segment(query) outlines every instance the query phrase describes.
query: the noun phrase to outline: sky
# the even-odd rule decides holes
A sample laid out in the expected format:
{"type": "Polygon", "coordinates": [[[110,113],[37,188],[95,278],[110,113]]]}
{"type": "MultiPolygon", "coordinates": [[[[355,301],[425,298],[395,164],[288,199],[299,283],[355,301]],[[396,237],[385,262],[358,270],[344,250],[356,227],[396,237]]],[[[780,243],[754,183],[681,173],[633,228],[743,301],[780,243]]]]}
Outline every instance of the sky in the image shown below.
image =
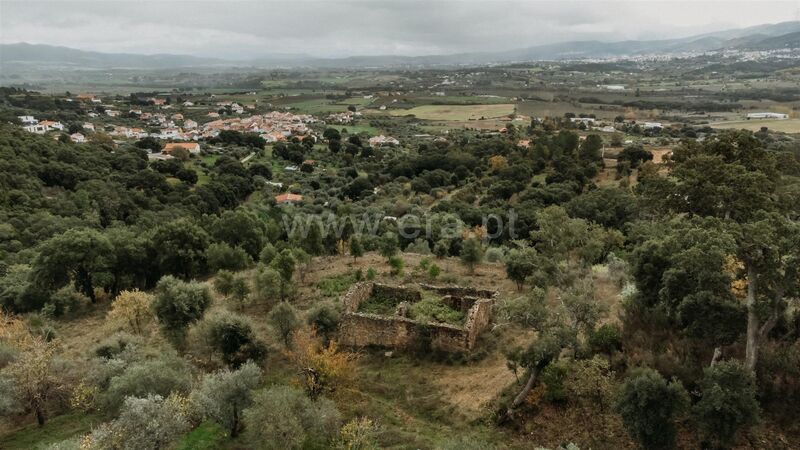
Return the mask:
{"type": "Polygon", "coordinates": [[[165,53],[240,59],[282,54],[300,54],[318,57],[338,57],[360,55],[427,55],[506,50],[572,40],[594,40],[661,39],[791,20],[800,20],[800,0],[768,1],[602,1],[499,1],[485,0],[437,1],[395,0],[257,1],[209,0],[149,1],[107,0],[81,1],[0,0],[0,43],[28,42],[115,53],[165,53]]]}

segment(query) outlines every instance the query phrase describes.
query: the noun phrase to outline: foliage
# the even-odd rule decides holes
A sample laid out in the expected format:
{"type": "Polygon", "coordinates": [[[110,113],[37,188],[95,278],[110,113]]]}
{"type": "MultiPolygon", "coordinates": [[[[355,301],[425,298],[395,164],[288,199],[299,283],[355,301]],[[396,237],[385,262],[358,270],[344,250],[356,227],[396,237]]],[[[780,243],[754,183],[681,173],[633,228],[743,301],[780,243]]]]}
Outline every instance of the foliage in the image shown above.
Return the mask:
{"type": "Polygon", "coordinates": [[[133,362],[122,370],[119,374],[110,378],[107,391],[103,395],[105,406],[112,410],[116,410],[122,405],[127,397],[144,397],[150,394],[156,394],[166,398],[172,393],[188,393],[191,383],[191,369],[185,361],[176,355],[165,354],[157,358],[133,362]]]}
{"type": "Polygon", "coordinates": [[[246,269],[252,263],[252,259],[245,250],[240,247],[235,248],[225,243],[211,243],[205,251],[205,257],[207,262],[207,266],[210,271],[215,272],[221,270],[237,271],[246,269]]]}
{"type": "Polygon", "coordinates": [[[428,297],[413,303],[409,307],[409,318],[425,323],[430,322],[441,322],[453,325],[462,325],[466,316],[462,311],[455,310],[442,302],[441,298],[428,297]]]}
{"type": "Polygon", "coordinates": [[[676,431],[675,422],[688,405],[688,396],[682,385],[677,381],[668,382],[656,371],[644,368],[634,370],[626,379],[616,400],[616,409],[622,417],[623,421],[631,436],[635,439],[646,449],[667,449],[675,447],[676,431]]]}
{"type": "Polygon", "coordinates": [[[300,390],[284,386],[277,386],[259,392],[254,396],[251,407],[243,411],[247,435],[254,448],[275,450],[284,449],[323,448],[335,438],[339,427],[340,415],[333,402],[324,398],[320,398],[313,402],[300,390]]]}
{"type": "Polygon", "coordinates": [[[230,366],[236,368],[248,361],[260,361],[266,354],[266,347],[256,336],[250,320],[243,316],[227,311],[216,311],[203,320],[199,325],[200,332],[208,344],[214,351],[220,353],[224,362],[230,366]]]}
{"type": "Polygon", "coordinates": [[[474,272],[475,265],[480,263],[483,259],[483,247],[480,241],[474,237],[470,237],[463,242],[462,245],[460,257],[462,262],[468,267],[470,273],[474,272]]]}
{"type": "Polygon", "coordinates": [[[196,282],[184,282],[171,276],[165,276],[158,283],[155,290],[155,299],[153,303],[153,309],[163,327],[170,333],[174,333],[180,336],[187,326],[201,319],[206,309],[211,304],[211,297],[207,287],[196,282]]]}
{"type": "Polygon", "coordinates": [[[291,342],[292,336],[295,330],[299,327],[301,322],[298,316],[296,309],[290,304],[286,302],[280,302],[268,313],[268,320],[278,337],[283,341],[284,345],[288,347],[291,342]]]}
{"type": "Polygon", "coordinates": [[[356,368],[355,363],[356,355],[348,352],[340,351],[335,341],[330,341],[325,347],[320,343],[315,329],[297,329],[293,336],[294,350],[287,353],[289,358],[300,372],[300,382],[307,394],[313,399],[319,398],[322,394],[335,391],[339,387],[346,386],[352,383],[356,368]]]}
{"type": "Polygon", "coordinates": [[[152,306],[154,299],[153,295],[137,290],[132,291],[122,291],[114,300],[106,319],[109,324],[116,330],[128,330],[135,334],[143,334],[148,325],[153,322],[152,306]]]}
{"type": "Polygon", "coordinates": [[[340,429],[340,437],[336,444],[336,449],[347,450],[378,450],[380,447],[377,437],[379,429],[377,425],[370,419],[366,417],[359,417],[348,422],[340,429]]]}
{"type": "Polygon", "coordinates": [[[119,417],[109,424],[102,425],[94,430],[82,443],[81,448],[111,450],[157,450],[166,447],[184,433],[190,429],[190,424],[181,407],[179,398],[172,396],[165,399],[159,395],[148,395],[142,398],[132,397],[127,397],[122,406],[119,417]]]}
{"type": "Polygon", "coordinates": [[[306,315],[306,320],[307,324],[315,328],[322,336],[326,338],[332,335],[337,328],[340,320],[339,304],[331,302],[319,302],[310,308],[306,315]]]}
{"type": "Polygon", "coordinates": [[[198,412],[201,417],[212,420],[226,428],[231,437],[236,437],[243,428],[242,417],[243,411],[252,404],[252,391],[258,386],[261,376],[261,370],[252,362],[243,363],[236,371],[222,370],[205,376],[198,387],[194,389],[189,397],[189,402],[198,412]]]}
{"type": "Polygon", "coordinates": [[[738,433],[751,427],[757,423],[760,409],[756,396],[755,380],[753,374],[736,361],[724,361],[705,369],[703,378],[700,383],[702,398],[692,407],[692,414],[703,436],[721,448],[728,448],[734,445],[738,433]]]}

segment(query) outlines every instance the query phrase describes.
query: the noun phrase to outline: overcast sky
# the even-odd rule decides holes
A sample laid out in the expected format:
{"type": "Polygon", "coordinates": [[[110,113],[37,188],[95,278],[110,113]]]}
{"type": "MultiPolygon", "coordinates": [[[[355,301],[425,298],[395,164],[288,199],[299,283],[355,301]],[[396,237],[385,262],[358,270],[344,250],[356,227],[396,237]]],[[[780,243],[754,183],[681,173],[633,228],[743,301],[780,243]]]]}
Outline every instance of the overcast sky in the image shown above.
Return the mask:
{"type": "Polygon", "coordinates": [[[510,49],[573,40],[595,39],[607,41],[677,37],[718,30],[799,19],[800,0],[776,1],[526,1],[415,1],[411,0],[245,1],[131,1],[111,0],[80,2],[72,1],[0,0],[0,43],[24,42],[59,45],[103,52],[170,53],[233,58],[255,57],[272,54],[305,54],[324,57],[388,54],[397,55],[420,55],[510,49]]]}

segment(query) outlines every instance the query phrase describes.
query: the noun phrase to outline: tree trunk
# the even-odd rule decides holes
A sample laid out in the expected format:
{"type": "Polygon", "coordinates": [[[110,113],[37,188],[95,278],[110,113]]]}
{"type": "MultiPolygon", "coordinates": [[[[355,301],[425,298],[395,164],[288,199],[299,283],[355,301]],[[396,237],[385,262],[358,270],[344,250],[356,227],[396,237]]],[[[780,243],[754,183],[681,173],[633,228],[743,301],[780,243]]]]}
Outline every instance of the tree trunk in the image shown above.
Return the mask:
{"type": "Polygon", "coordinates": [[[238,436],[239,432],[239,416],[238,409],[236,404],[234,404],[233,407],[233,420],[231,428],[230,433],[231,438],[234,438],[238,436]]]}
{"type": "Polygon", "coordinates": [[[745,361],[745,365],[748,370],[754,371],[757,360],[758,344],[759,320],[756,309],[756,296],[757,288],[756,284],[757,275],[755,270],[751,264],[748,268],[748,287],[746,300],[747,314],[746,352],[745,361]]]}
{"type": "Polygon", "coordinates": [[[539,370],[538,368],[534,367],[531,371],[529,378],[522,390],[520,392],[514,399],[508,408],[506,412],[506,417],[511,417],[515,409],[524,402],[530,392],[535,385],[539,370]]]}
{"type": "Polygon", "coordinates": [[[714,350],[711,362],[709,367],[714,367],[722,355],[722,352],[720,347],[716,347],[714,350]]]}
{"type": "Polygon", "coordinates": [[[43,409],[40,407],[36,407],[35,410],[38,426],[42,427],[45,423],[46,419],[43,409]]]}

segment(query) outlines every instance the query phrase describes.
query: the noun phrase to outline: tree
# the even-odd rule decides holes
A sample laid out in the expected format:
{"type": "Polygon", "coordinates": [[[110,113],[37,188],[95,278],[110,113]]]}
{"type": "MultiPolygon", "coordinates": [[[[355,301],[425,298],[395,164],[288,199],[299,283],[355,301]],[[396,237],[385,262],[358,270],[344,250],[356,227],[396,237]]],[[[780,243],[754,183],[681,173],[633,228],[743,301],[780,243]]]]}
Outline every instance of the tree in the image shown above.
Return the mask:
{"type": "Polygon", "coordinates": [[[542,370],[548,366],[552,361],[558,357],[565,343],[565,341],[562,331],[556,327],[551,327],[544,330],[537,339],[530,344],[526,349],[519,354],[519,361],[517,361],[517,365],[528,370],[528,378],[526,383],[518,394],[514,398],[504,413],[499,417],[501,421],[507,420],[513,417],[516,410],[525,400],[535,385],[542,370]]]}
{"type": "Polygon", "coordinates": [[[205,272],[206,268],[206,250],[209,244],[209,236],[204,230],[188,219],[183,218],[173,221],[155,228],[151,235],[151,246],[152,252],[155,256],[155,261],[161,273],[166,274],[180,276],[185,280],[205,272]]]}
{"type": "Polygon", "coordinates": [[[759,406],[756,395],[755,379],[753,373],[744,367],[741,363],[734,361],[725,361],[706,368],[700,386],[702,393],[702,397],[692,408],[693,417],[697,422],[703,436],[719,448],[730,448],[735,442],[736,437],[739,432],[756,424],[759,416],[759,406]]]}
{"type": "Polygon", "coordinates": [[[266,242],[266,224],[252,213],[240,208],[233,211],[226,211],[215,221],[211,227],[211,234],[216,240],[224,242],[233,247],[240,247],[250,255],[253,259],[258,257],[266,242]]]}
{"type": "Polygon", "coordinates": [[[257,443],[258,448],[275,450],[280,449],[299,450],[305,448],[326,448],[339,430],[340,422],[339,412],[332,401],[324,398],[312,402],[302,391],[286,386],[277,386],[258,392],[254,397],[251,406],[244,411],[246,430],[251,442],[257,443]]]}
{"type": "Polygon", "coordinates": [[[252,404],[252,392],[259,384],[261,377],[261,369],[252,362],[247,362],[234,371],[226,369],[204,376],[199,387],[192,392],[189,398],[190,403],[194,405],[202,416],[212,420],[227,429],[231,438],[237,437],[243,428],[242,412],[252,404]]]}
{"type": "Polygon", "coordinates": [[[379,250],[381,255],[387,259],[392,257],[398,252],[399,248],[399,242],[398,237],[395,233],[391,232],[387,232],[381,237],[379,245],[379,250]]]}
{"type": "Polygon", "coordinates": [[[344,425],[340,431],[340,438],[336,448],[343,450],[376,450],[380,449],[380,444],[378,440],[379,427],[370,419],[366,417],[360,417],[352,420],[344,425]]]}
{"type": "Polygon", "coordinates": [[[463,242],[461,252],[461,261],[468,267],[469,273],[474,273],[475,265],[480,263],[483,259],[483,254],[484,250],[480,240],[474,237],[470,237],[463,242]]]}
{"type": "Polygon", "coordinates": [[[107,322],[113,326],[116,330],[126,329],[135,334],[143,334],[146,328],[153,320],[152,306],[154,299],[153,295],[137,290],[132,291],[123,291],[115,298],[107,315],[107,322]]]}
{"type": "Polygon", "coordinates": [[[646,368],[641,368],[633,371],[625,381],[616,401],[616,409],[622,417],[623,422],[631,436],[639,442],[644,449],[667,449],[674,448],[676,435],[675,421],[688,405],[688,396],[682,385],[677,381],[668,382],[656,371],[646,368]]]}
{"type": "Polygon", "coordinates": [[[240,247],[234,248],[225,243],[212,243],[207,248],[205,254],[208,268],[212,273],[222,269],[236,271],[246,269],[252,262],[251,256],[240,247]]]}
{"type": "Polygon", "coordinates": [[[313,327],[327,340],[339,325],[340,315],[337,305],[327,302],[318,302],[307,312],[306,319],[307,324],[313,327]]]}
{"type": "Polygon", "coordinates": [[[526,281],[536,271],[536,254],[535,250],[528,248],[522,249],[514,249],[509,252],[505,259],[505,266],[507,277],[516,283],[518,291],[522,290],[526,281]]]}
{"type": "Polygon", "coordinates": [[[300,324],[300,320],[294,307],[286,302],[281,302],[274,307],[268,314],[268,319],[276,333],[282,340],[285,346],[288,347],[291,341],[292,334],[300,324]]]}
{"type": "Polygon", "coordinates": [[[224,362],[230,366],[235,368],[250,360],[255,361],[261,360],[266,355],[266,349],[263,343],[257,338],[250,320],[243,316],[227,311],[218,311],[204,319],[200,326],[200,332],[209,346],[215,351],[220,353],[224,362]]]}
{"type": "Polygon", "coordinates": [[[228,297],[233,291],[234,280],[235,276],[233,272],[226,270],[220,270],[217,274],[213,282],[213,287],[216,292],[224,297],[228,297]]]}
{"type": "Polygon", "coordinates": [[[234,300],[236,300],[239,305],[239,308],[242,309],[247,301],[251,291],[246,279],[244,276],[237,276],[232,280],[231,291],[231,295],[234,300]]]}
{"type": "Polygon", "coordinates": [[[280,276],[281,283],[280,288],[280,296],[282,301],[284,301],[290,289],[293,275],[295,270],[296,262],[294,255],[290,249],[284,249],[276,256],[270,264],[270,267],[276,271],[280,276]]]}
{"type": "Polygon", "coordinates": [[[103,273],[107,273],[111,262],[108,257],[113,253],[110,243],[106,237],[97,231],[90,229],[72,229],[48,239],[39,246],[39,252],[33,263],[33,279],[38,285],[50,290],[55,290],[72,281],[78,291],[90,298],[93,304],[96,300],[94,289],[97,281],[103,273]]]}
{"type": "Polygon", "coordinates": [[[364,249],[360,237],[355,235],[350,238],[350,253],[353,258],[354,262],[356,262],[357,258],[362,257],[364,253],[364,249]]]}
{"type": "Polygon", "coordinates": [[[184,282],[169,275],[162,278],[158,283],[155,289],[155,300],[153,304],[153,309],[164,329],[180,338],[189,325],[201,319],[205,311],[211,303],[211,296],[206,286],[196,282],[184,282]]]}
{"type": "Polygon", "coordinates": [[[279,273],[274,269],[260,264],[253,277],[254,285],[254,293],[257,298],[262,301],[269,301],[280,298],[282,293],[282,280],[279,273]]]}
{"type": "Polygon", "coordinates": [[[44,425],[47,419],[47,406],[52,397],[64,389],[63,380],[59,377],[54,363],[57,350],[56,343],[37,336],[31,336],[25,339],[20,352],[14,361],[0,371],[0,382],[4,377],[10,381],[14,398],[29,411],[33,412],[40,427],[44,425]]]}

